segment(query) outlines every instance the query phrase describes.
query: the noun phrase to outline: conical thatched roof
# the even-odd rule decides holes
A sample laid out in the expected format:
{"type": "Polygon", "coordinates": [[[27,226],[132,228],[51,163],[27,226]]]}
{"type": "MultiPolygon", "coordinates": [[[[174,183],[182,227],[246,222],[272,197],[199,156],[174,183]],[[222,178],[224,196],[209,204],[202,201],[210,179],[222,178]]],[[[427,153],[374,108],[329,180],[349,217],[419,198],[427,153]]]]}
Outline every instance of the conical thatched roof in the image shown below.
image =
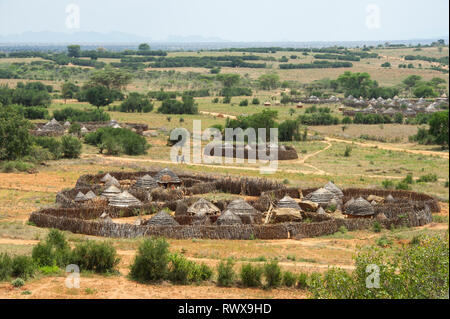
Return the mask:
{"type": "Polygon", "coordinates": [[[373,206],[372,206],[368,201],[361,197],[357,199],[352,203],[346,207],[345,214],[353,216],[361,216],[361,217],[374,215],[375,214],[373,206]]]}
{"type": "Polygon", "coordinates": [[[71,123],[68,121],[67,120],[64,124],[65,127],[67,127],[71,126],[71,123]]]}
{"type": "Polygon", "coordinates": [[[196,202],[188,208],[187,213],[190,215],[197,216],[201,216],[216,215],[220,213],[220,209],[210,202],[202,198],[196,202]]]}
{"type": "Polygon", "coordinates": [[[331,200],[332,199],[336,197],[335,194],[324,188],[321,188],[305,196],[305,200],[308,200],[320,204],[318,205],[326,206],[331,200]]]}
{"type": "Polygon", "coordinates": [[[86,193],[85,198],[87,200],[91,200],[97,197],[95,193],[92,191],[88,191],[90,192],[86,193]]]}
{"type": "Polygon", "coordinates": [[[343,193],[333,182],[329,181],[323,188],[329,191],[334,194],[335,194],[336,197],[341,198],[345,195],[343,193]]]}
{"type": "Polygon", "coordinates": [[[146,175],[138,179],[134,186],[134,187],[146,189],[152,189],[158,187],[156,180],[149,175],[146,175]]]}
{"type": "Polygon", "coordinates": [[[216,224],[220,226],[223,225],[237,225],[242,224],[242,222],[240,218],[230,210],[226,210],[225,212],[221,214],[221,216],[217,219],[216,224]]]}
{"type": "Polygon", "coordinates": [[[121,193],[121,192],[122,191],[115,186],[113,185],[107,188],[107,189],[103,191],[102,196],[106,197],[106,198],[110,199],[117,196],[121,193]]]}
{"type": "Polygon", "coordinates": [[[75,198],[74,201],[77,202],[82,202],[87,200],[85,196],[82,192],[78,192],[78,193],[75,198]]]}
{"type": "Polygon", "coordinates": [[[47,123],[43,126],[42,130],[47,131],[53,131],[64,130],[64,128],[57,120],[53,118],[52,120],[47,123]]]}
{"type": "Polygon", "coordinates": [[[285,196],[285,197],[278,201],[277,206],[279,208],[291,208],[299,210],[301,210],[301,209],[298,203],[293,199],[289,196],[285,196]]]}
{"type": "Polygon", "coordinates": [[[100,180],[100,181],[104,183],[105,183],[113,177],[108,173],[100,180]]]}
{"type": "Polygon", "coordinates": [[[326,214],[325,210],[321,207],[319,207],[318,211],[317,209],[317,214],[322,214],[320,215],[326,214]]]}
{"type": "Polygon", "coordinates": [[[124,192],[114,197],[110,198],[109,204],[110,206],[119,207],[125,207],[138,206],[142,205],[142,203],[132,195],[126,191],[124,191],[124,192]]]}
{"type": "Polygon", "coordinates": [[[347,207],[353,203],[354,203],[355,199],[353,197],[348,201],[346,202],[344,206],[347,207]]]}
{"type": "Polygon", "coordinates": [[[395,202],[395,201],[394,197],[390,194],[386,197],[385,201],[389,203],[391,203],[395,202]]]}
{"type": "Polygon", "coordinates": [[[258,218],[260,217],[260,212],[258,211],[246,202],[245,200],[241,199],[237,199],[228,204],[228,205],[226,209],[231,211],[239,217],[240,217],[244,224],[245,223],[251,223],[258,222],[258,218]]]}
{"type": "Polygon", "coordinates": [[[163,183],[161,184],[170,183],[179,183],[181,182],[179,178],[174,172],[167,168],[165,168],[156,174],[155,179],[158,183],[163,183]]]}
{"type": "Polygon", "coordinates": [[[121,186],[119,182],[115,177],[111,177],[105,184],[106,189],[107,188],[111,186],[121,187],[119,186],[121,186]]]}
{"type": "Polygon", "coordinates": [[[171,216],[168,213],[164,211],[160,211],[147,222],[147,225],[156,226],[176,226],[180,224],[171,216]]]}

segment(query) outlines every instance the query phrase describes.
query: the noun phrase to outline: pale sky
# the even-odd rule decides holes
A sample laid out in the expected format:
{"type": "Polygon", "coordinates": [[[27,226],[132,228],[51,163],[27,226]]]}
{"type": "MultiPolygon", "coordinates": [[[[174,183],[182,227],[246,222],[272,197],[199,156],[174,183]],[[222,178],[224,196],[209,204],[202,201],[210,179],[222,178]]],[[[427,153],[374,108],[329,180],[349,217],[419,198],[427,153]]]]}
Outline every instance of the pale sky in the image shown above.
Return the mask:
{"type": "Polygon", "coordinates": [[[25,0],[0,0],[0,35],[8,35],[30,31],[44,31],[67,32],[74,30],[66,28],[66,6],[73,3],[80,7],[79,31],[92,31],[104,33],[116,31],[144,36],[154,41],[161,40],[173,35],[180,36],[192,36],[215,37],[230,41],[352,41],[421,39],[448,36],[449,22],[449,0],[309,0],[167,0],[25,0]]]}

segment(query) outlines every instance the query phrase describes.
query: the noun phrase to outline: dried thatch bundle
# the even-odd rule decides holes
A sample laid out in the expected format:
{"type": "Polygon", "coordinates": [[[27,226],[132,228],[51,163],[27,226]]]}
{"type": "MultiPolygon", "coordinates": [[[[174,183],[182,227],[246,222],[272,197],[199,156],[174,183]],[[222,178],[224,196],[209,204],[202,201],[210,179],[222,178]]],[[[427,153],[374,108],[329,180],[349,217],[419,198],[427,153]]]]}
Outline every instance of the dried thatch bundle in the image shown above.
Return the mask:
{"type": "Polygon", "coordinates": [[[336,197],[340,199],[343,198],[344,194],[343,193],[334,183],[330,181],[324,186],[324,190],[325,189],[329,191],[335,195],[336,197]]]}
{"type": "Polygon", "coordinates": [[[121,186],[119,182],[115,177],[111,177],[105,184],[105,187],[108,188],[111,186],[121,187],[119,186],[121,186]]]}
{"type": "Polygon", "coordinates": [[[220,226],[223,225],[238,225],[242,224],[242,222],[240,218],[230,210],[226,210],[225,212],[221,214],[221,216],[217,219],[216,224],[220,226]]]}
{"type": "Polygon", "coordinates": [[[141,206],[142,204],[139,200],[132,195],[126,191],[124,191],[124,192],[110,199],[109,204],[110,206],[119,207],[124,207],[141,206]]]}
{"type": "Polygon", "coordinates": [[[387,218],[385,214],[383,213],[381,213],[377,215],[376,218],[378,221],[382,221],[387,220],[387,218]]]}
{"type": "Polygon", "coordinates": [[[177,175],[174,172],[167,168],[165,168],[156,174],[155,179],[158,183],[164,184],[171,183],[181,183],[181,181],[177,175]]]}
{"type": "Polygon", "coordinates": [[[318,209],[319,205],[318,204],[311,201],[303,200],[299,203],[298,204],[302,210],[310,212],[314,212],[318,209]]]}
{"type": "Polygon", "coordinates": [[[336,197],[335,194],[324,188],[321,188],[305,196],[305,199],[316,203],[322,206],[327,206],[330,201],[334,198],[336,197]]]}
{"type": "Polygon", "coordinates": [[[272,215],[271,222],[277,223],[290,222],[301,222],[302,220],[302,216],[299,210],[295,208],[279,208],[275,210],[274,210],[272,215]]]}
{"type": "Polygon", "coordinates": [[[196,202],[188,208],[187,213],[192,216],[212,216],[216,215],[220,213],[220,209],[210,202],[202,198],[196,202]]]}
{"type": "Polygon", "coordinates": [[[100,181],[104,183],[105,183],[111,179],[112,177],[108,172],[100,181]]]}
{"type": "Polygon", "coordinates": [[[261,213],[254,208],[245,201],[246,200],[241,199],[237,199],[228,204],[227,209],[231,211],[239,217],[240,217],[243,223],[252,224],[250,223],[260,222],[261,214],[261,213]]]}
{"type": "Polygon", "coordinates": [[[370,216],[375,214],[374,208],[373,207],[368,201],[361,197],[360,197],[352,203],[346,207],[345,214],[352,216],[359,217],[363,217],[370,216]]]}
{"type": "Polygon", "coordinates": [[[104,191],[103,190],[102,196],[106,197],[107,199],[111,199],[117,196],[121,193],[121,192],[122,191],[115,186],[113,185],[109,187],[104,191]]]}
{"type": "Polygon", "coordinates": [[[134,186],[134,187],[139,188],[147,189],[152,189],[158,187],[158,184],[156,180],[149,175],[148,174],[138,179],[134,186]]]}
{"type": "Polygon", "coordinates": [[[147,222],[147,225],[156,226],[176,226],[180,224],[171,216],[168,213],[164,211],[160,211],[147,222]]]}
{"type": "Polygon", "coordinates": [[[285,197],[278,201],[277,206],[279,208],[289,208],[296,209],[300,211],[301,209],[299,205],[294,199],[289,196],[285,196],[285,197]]]}
{"type": "Polygon", "coordinates": [[[78,193],[75,198],[74,201],[77,202],[83,202],[87,200],[85,196],[82,192],[78,192],[78,193]]]}

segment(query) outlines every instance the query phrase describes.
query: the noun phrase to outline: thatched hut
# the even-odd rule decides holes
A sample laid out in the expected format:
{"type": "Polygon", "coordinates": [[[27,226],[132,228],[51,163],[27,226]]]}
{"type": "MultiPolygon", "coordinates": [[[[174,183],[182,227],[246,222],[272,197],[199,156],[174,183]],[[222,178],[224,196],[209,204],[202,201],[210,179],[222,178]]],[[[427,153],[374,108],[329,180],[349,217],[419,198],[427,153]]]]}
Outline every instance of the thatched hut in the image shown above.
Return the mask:
{"type": "Polygon", "coordinates": [[[301,210],[301,209],[299,205],[294,199],[289,196],[286,196],[277,202],[277,208],[290,208],[294,209],[301,210]]]}
{"type": "Polygon", "coordinates": [[[77,202],[83,202],[87,200],[85,196],[82,192],[78,192],[78,193],[75,198],[74,201],[77,202]]]}
{"type": "Polygon", "coordinates": [[[64,127],[55,119],[53,118],[52,120],[45,124],[42,128],[43,131],[64,131],[64,127]]]}
{"type": "Polygon", "coordinates": [[[302,217],[301,213],[298,209],[289,207],[287,208],[278,208],[274,210],[271,216],[271,222],[274,223],[295,222],[300,222],[302,221],[302,217]]]}
{"type": "Polygon", "coordinates": [[[226,210],[225,212],[221,214],[219,218],[217,219],[216,224],[220,226],[225,225],[238,225],[242,224],[242,220],[235,214],[231,211],[230,210],[226,210]]]}
{"type": "Polygon", "coordinates": [[[166,212],[165,211],[161,211],[158,213],[149,220],[148,220],[146,224],[150,226],[176,226],[180,224],[170,215],[166,212]]]}
{"type": "Polygon", "coordinates": [[[261,223],[261,213],[255,209],[255,208],[248,204],[245,200],[241,199],[237,199],[228,204],[228,205],[226,209],[229,210],[241,218],[241,221],[245,224],[261,223]]]}
{"type": "Polygon", "coordinates": [[[84,196],[86,200],[91,200],[96,198],[97,197],[95,193],[94,192],[90,190],[89,192],[84,195],[86,196],[84,196]]]}
{"type": "Polygon", "coordinates": [[[394,203],[395,201],[394,197],[390,194],[386,197],[385,201],[388,203],[394,203]]]}
{"type": "Polygon", "coordinates": [[[337,198],[341,199],[345,196],[344,195],[341,189],[337,187],[334,183],[330,181],[324,186],[324,190],[325,189],[329,191],[334,194],[337,198]]]}
{"type": "Polygon", "coordinates": [[[158,183],[157,182],[154,178],[147,174],[147,175],[144,176],[138,179],[134,186],[134,187],[148,190],[151,189],[159,187],[158,183]]]}
{"type": "Polygon", "coordinates": [[[100,181],[100,182],[105,183],[111,179],[113,177],[108,173],[106,174],[105,174],[101,180],[100,181]]]}
{"type": "Polygon", "coordinates": [[[139,200],[132,195],[126,191],[124,191],[124,192],[118,195],[113,197],[109,200],[109,204],[110,206],[119,207],[126,207],[141,206],[142,204],[139,200]]]}
{"type": "Polygon", "coordinates": [[[181,181],[177,175],[171,170],[167,168],[165,168],[156,174],[155,179],[159,185],[166,187],[166,188],[172,186],[180,186],[182,182],[181,181]]]}
{"type": "Polygon", "coordinates": [[[348,217],[353,218],[372,218],[375,213],[373,206],[366,200],[364,198],[360,197],[357,199],[352,203],[346,207],[344,214],[348,215],[348,217]]]}
{"type": "Polygon", "coordinates": [[[105,197],[110,200],[111,199],[117,196],[121,193],[121,190],[115,186],[113,185],[103,191],[102,196],[105,197]]]}
{"type": "Polygon", "coordinates": [[[191,216],[198,216],[196,217],[205,216],[214,216],[219,214],[220,213],[220,209],[210,202],[202,198],[200,198],[200,199],[189,207],[187,211],[187,214],[191,216]]]}
{"type": "Polygon", "coordinates": [[[111,186],[119,187],[121,186],[119,182],[115,177],[111,177],[105,184],[105,187],[108,188],[111,186]]]}
{"type": "Polygon", "coordinates": [[[335,194],[324,188],[321,188],[305,196],[304,199],[309,201],[314,202],[322,206],[328,206],[328,203],[334,198],[336,198],[335,194]]]}
{"type": "Polygon", "coordinates": [[[317,214],[322,215],[326,214],[325,210],[321,207],[319,207],[317,211],[317,214]]]}

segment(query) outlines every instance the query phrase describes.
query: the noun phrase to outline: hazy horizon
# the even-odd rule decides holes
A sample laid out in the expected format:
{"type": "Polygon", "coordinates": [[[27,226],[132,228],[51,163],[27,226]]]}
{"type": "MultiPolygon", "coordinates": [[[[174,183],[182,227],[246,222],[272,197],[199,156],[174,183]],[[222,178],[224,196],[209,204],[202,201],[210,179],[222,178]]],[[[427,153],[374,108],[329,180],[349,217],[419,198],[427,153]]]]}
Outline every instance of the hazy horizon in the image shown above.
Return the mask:
{"type": "Polygon", "coordinates": [[[163,41],[170,39],[204,39],[209,41],[246,42],[317,42],[407,40],[448,37],[448,16],[449,4],[447,0],[414,1],[398,0],[394,1],[382,0],[375,1],[355,0],[334,1],[326,0],[318,0],[311,2],[288,0],[271,1],[267,0],[228,1],[198,0],[185,1],[177,0],[168,0],[164,2],[132,0],[125,1],[113,0],[99,0],[95,1],[79,0],[66,1],[44,0],[29,1],[21,0],[0,0],[0,37],[14,39],[14,35],[30,32],[56,32],[81,34],[87,32],[135,35],[136,40],[163,41]]]}

